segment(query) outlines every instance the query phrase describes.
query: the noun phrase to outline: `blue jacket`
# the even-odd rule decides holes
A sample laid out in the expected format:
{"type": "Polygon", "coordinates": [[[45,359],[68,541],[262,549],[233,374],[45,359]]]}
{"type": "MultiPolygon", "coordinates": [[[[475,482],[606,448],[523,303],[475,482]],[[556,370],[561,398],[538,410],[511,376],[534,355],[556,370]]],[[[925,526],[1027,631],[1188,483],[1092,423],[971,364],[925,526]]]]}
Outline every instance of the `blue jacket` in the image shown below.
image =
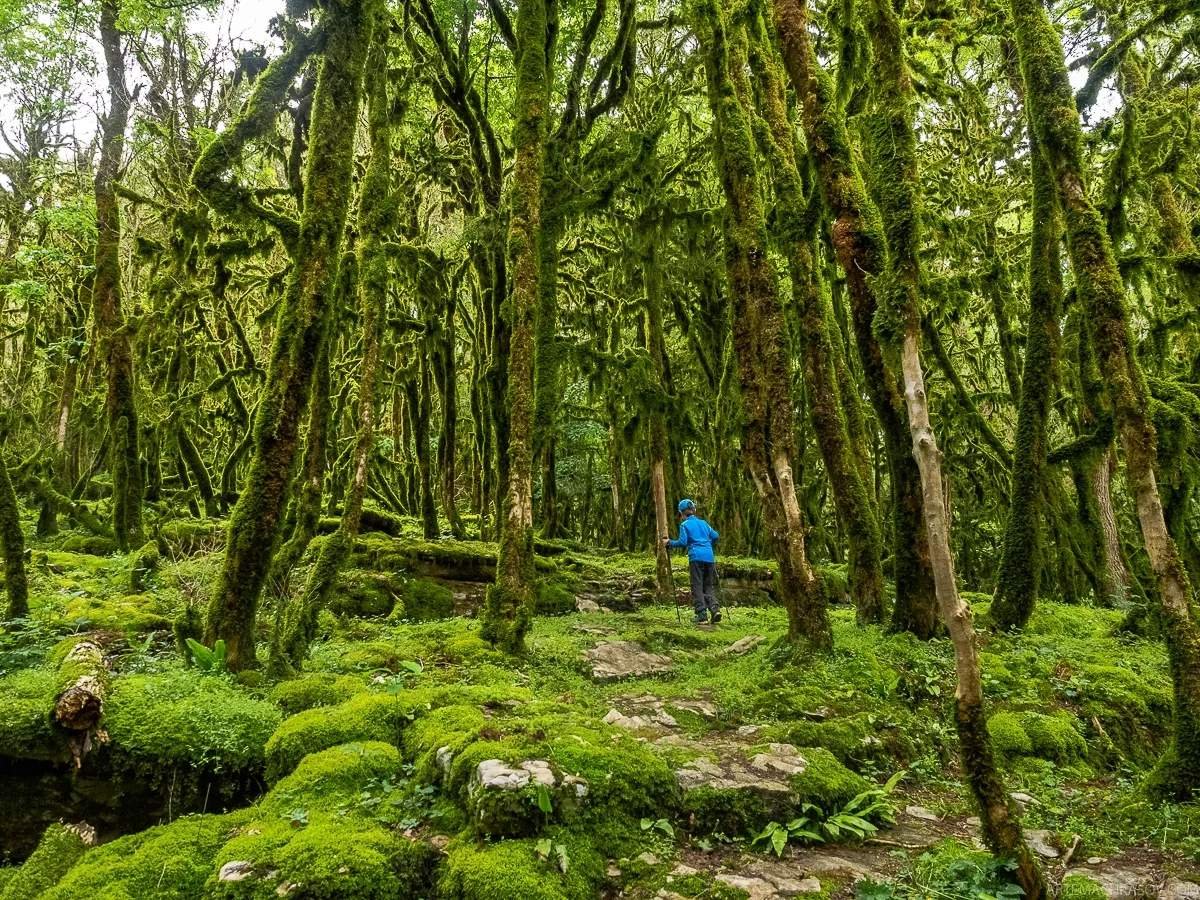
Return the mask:
{"type": "Polygon", "coordinates": [[[719,533],[710,526],[706,521],[695,515],[691,515],[683,520],[680,524],[678,540],[669,541],[669,546],[677,548],[687,547],[689,562],[715,562],[713,544],[719,539],[719,533]]]}

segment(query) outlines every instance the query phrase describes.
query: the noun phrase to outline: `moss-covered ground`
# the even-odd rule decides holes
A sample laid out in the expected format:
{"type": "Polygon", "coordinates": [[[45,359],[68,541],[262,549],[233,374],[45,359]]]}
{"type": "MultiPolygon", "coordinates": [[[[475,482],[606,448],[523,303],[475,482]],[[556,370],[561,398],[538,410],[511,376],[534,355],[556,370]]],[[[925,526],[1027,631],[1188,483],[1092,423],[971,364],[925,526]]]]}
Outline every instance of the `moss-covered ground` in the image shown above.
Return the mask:
{"type": "MultiPolygon", "coordinates": [[[[814,896],[1003,896],[1006,870],[978,852],[970,802],[960,783],[952,719],[953,676],[950,645],[856,625],[849,607],[834,610],[835,653],[798,660],[779,646],[786,616],[769,602],[769,566],[753,560],[727,561],[726,577],[759,606],[730,605],[720,627],[698,630],[671,608],[649,605],[652,559],[590,552],[565,544],[539,546],[540,607],[524,658],[510,659],[480,641],[469,589],[495,564],[491,545],[369,534],[361,541],[299,679],[273,683],[257,670],[239,675],[188,666],[171,630],[208,597],[219,562],[219,538],[189,533],[169,536],[153,572],[132,555],[93,555],[76,534],[34,547],[31,556],[31,617],[0,632],[0,780],[17,792],[30,770],[71,780],[67,738],[51,720],[64,639],[84,633],[102,646],[111,671],[101,734],[83,761],[83,771],[160,788],[171,799],[157,826],[87,847],[52,826],[23,867],[0,867],[0,898],[297,897],[587,898],[596,896],[743,898],[792,878],[814,896]],[[598,643],[626,640],[672,661],[666,674],[602,681],[593,677],[585,654],[598,643]],[[679,769],[733,771],[780,752],[801,757],[803,771],[780,771],[781,794],[743,783],[688,787],[679,769]],[[905,776],[867,817],[882,830],[858,840],[844,817],[897,771],[905,776]],[[515,774],[511,791],[480,784],[482,762],[515,774]],[[571,612],[578,597],[606,610],[571,612]],[[545,778],[527,777],[532,760],[544,764],[545,778]]],[[[1161,643],[1121,633],[1122,612],[1041,602],[1025,633],[980,636],[991,733],[1009,784],[1025,806],[1024,821],[1061,855],[1046,862],[1056,884],[1071,867],[1063,896],[1090,896],[1078,866],[1102,869],[1128,857],[1187,878],[1200,858],[1200,806],[1154,804],[1141,788],[1168,737],[1172,696],[1161,643]]],[[[40,831],[4,838],[14,864],[37,844],[40,831]]],[[[272,609],[262,614],[260,656],[266,658],[272,609]]],[[[987,621],[987,598],[968,594],[979,620],[987,621]]]]}

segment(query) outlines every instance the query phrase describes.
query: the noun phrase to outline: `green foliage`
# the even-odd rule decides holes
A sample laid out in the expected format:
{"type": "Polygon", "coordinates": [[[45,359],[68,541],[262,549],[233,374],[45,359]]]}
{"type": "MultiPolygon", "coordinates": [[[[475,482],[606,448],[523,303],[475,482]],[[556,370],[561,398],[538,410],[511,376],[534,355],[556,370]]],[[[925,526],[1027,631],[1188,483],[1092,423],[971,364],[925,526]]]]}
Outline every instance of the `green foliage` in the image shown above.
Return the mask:
{"type": "Polygon", "coordinates": [[[451,900],[505,900],[517,896],[531,900],[591,900],[604,876],[604,859],[589,848],[585,839],[557,829],[546,836],[551,852],[539,854],[539,841],[530,839],[505,841],[497,844],[475,844],[459,840],[450,846],[438,887],[439,896],[451,900]],[[565,858],[567,862],[565,873],[562,862],[565,858]]]}
{"type": "Polygon", "coordinates": [[[7,883],[0,886],[0,900],[33,900],[54,887],[84,853],[88,846],[77,831],[61,824],[53,824],[47,828],[34,852],[20,867],[7,883]]]}
{"type": "Polygon", "coordinates": [[[156,675],[131,675],[115,680],[106,709],[106,724],[116,757],[139,769],[161,771],[172,765],[215,772],[240,773],[256,772],[264,763],[264,745],[280,722],[281,716],[275,705],[250,697],[223,678],[192,671],[173,671],[156,675]]]}
{"type": "Polygon", "coordinates": [[[226,646],[224,640],[218,639],[210,650],[195,639],[185,638],[185,642],[189,652],[189,658],[192,664],[200,671],[206,674],[220,674],[226,672],[226,646]]]}

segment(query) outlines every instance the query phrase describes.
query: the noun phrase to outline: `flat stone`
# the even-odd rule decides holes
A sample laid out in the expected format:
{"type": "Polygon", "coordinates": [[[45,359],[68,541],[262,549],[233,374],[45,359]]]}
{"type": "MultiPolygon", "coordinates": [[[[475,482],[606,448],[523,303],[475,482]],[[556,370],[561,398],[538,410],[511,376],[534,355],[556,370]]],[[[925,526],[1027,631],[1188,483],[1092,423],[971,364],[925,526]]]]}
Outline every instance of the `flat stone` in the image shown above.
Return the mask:
{"type": "Polygon", "coordinates": [[[905,806],[905,814],[913,818],[933,822],[941,821],[941,817],[924,807],[916,805],[905,806]]]}
{"type": "Polygon", "coordinates": [[[598,680],[611,680],[629,677],[638,677],[669,672],[672,668],[672,660],[668,656],[651,653],[634,642],[626,641],[603,642],[585,652],[585,656],[592,667],[592,677],[598,680]]]}
{"type": "Polygon", "coordinates": [[[1094,856],[1090,857],[1086,860],[1087,865],[1093,866],[1102,864],[1105,861],[1103,857],[1094,856]]]}
{"type": "Polygon", "coordinates": [[[700,699],[687,699],[683,700],[673,700],[668,703],[674,710],[693,713],[707,719],[714,719],[718,717],[719,709],[717,705],[711,701],[700,699]]]}
{"type": "Polygon", "coordinates": [[[1010,797],[1024,808],[1030,805],[1036,805],[1039,801],[1028,793],[1017,791],[1010,793],[1010,797]]]}
{"type": "Polygon", "coordinates": [[[881,877],[878,872],[858,862],[834,855],[818,853],[808,854],[806,853],[795,860],[802,870],[810,876],[845,873],[851,875],[854,881],[858,881],[864,878],[871,878],[876,881],[881,877]]]}
{"type": "Polygon", "coordinates": [[[1057,859],[1061,854],[1060,850],[1053,844],[1051,831],[1036,829],[1027,829],[1025,833],[1025,841],[1028,847],[1036,854],[1045,859],[1057,859]]]}
{"type": "Polygon", "coordinates": [[[1200,900],[1200,884],[1176,878],[1170,877],[1159,892],[1157,900],[1200,900]]]}
{"type": "Polygon", "coordinates": [[[676,781],[684,791],[706,788],[721,790],[748,790],[764,796],[774,796],[791,793],[785,777],[803,772],[808,764],[796,748],[788,744],[769,744],[769,752],[756,754],[750,761],[733,755],[716,762],[701,758],[690,762],[676,772],[676,781]]]}
{"type": "Polygon", "coordinates": [[[547,761],[541,760],[531,760],[525,761],[515,768],[497,759],[489,759],[479,763],[476,774],[477,783],[483,788],[501,790],[518,790],[532,783],[552,788],[558,783],[547,761]]]}
{"type": "Polygon", "coordinates": [[[578,612],[585,613],[597,613],[601,612],[601,606],[596,601],[581,597],[576,600],[576,608],[578,612]]]}
{"type": "Polygon", "coordinates": [[[218,880],[222,882],[235,882],[243,880],[252,876],[254,871],[254,863],[247,861],[231,861],[224,864],[220,869],[218,875],[218,880]]]}
{"type": "Polygon", "coordinates": [[[721,873],[716,876],[716,880],[736,889],[744,891],[747,895],[749,900],[774,900],[779,896],[774,884],[762,878],[754,876],[746,876],[730,873],[721,873]]]}
{"type": "Polygon", "coordinates": [[[751,725],[747,725],[739,726],[736,731],[739,736],[748,737],[753,737],[762,731],[765,726],[749,724],[751,725]]]}
{"type": "Polygon", "coordinates": [[[699,870],[696,869],[683,863],[680,863],[672,870],[671,875],[678,878],[687,877],[699,874],[699,870]]]}
{"type": "Polygon", "coordinates": [[[660,860],[656,855],[649,851],[645,851],[638,856],[636,860],[648,866],[656,866],[660,864],[660,860]]]}
{"type": "Polygon", "coordinates": [[[765,637],[760,635],[747,635],[723,649],[723,653],[731,655],[743,655],[756,647],[765,641],[765,637]]]}
{"type": "Polygon", "coordinates": [[[966,819],[965,822],[968,826],[978,828],[982,826],[982,821],[980,817],[976,816],[971,816],[966,819]]]}
{"type": "Polygon", "coordinates": [[[802,773],[807,767],[807,762],[795,747],[789,744],[772,743],[768,745],[769,752],[756,754],[750,763],[756,769],[777,771],[786,775],[792,775],[802,773]]]}
{"type": "Polygon", "coordinates": [[[1157,888],[1158,875],[1141,868],[1129,869],[1111,869],[1099,871],[1090,871],[1074,870],[1073,874],[1077,873],[1081,876],[1089,879],[1098,885],[1110,900],[1141,900],[1154,896],[1157,888]]]}
{"type": "Polygon", "coordinates": [[[605,716],[603,720],[605,724],[629,730],[638,730],[648,728],[649,722],[640,715],[628,716],[613,707],[605,716]]]}

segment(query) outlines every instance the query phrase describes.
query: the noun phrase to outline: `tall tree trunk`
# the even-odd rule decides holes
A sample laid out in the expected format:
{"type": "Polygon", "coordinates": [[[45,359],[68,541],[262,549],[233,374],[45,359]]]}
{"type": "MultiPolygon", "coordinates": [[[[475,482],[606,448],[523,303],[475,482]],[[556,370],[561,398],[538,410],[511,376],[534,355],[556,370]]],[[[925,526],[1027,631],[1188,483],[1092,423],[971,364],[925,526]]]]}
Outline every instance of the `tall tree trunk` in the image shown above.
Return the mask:
{"type": "Polygon", "coordinates": [[[872,281],[884,272],[887,249],[878,216],[855,164],[845,121],[833,98],[834,88],[827,74],[819,68],[807,32],[807,15],[803,0],[776,0],[772,11],[785,67],[803,106],[802,120],[810,151],[815,161],[822,196],[833,217],[831,238],[837,259],[846,277],[854,336],[869,398],[880,424],[890,476],[893,528],[893,573],[896,595],[891,627],[912,632],[925,640],[937,632],[937,604],[927,536],[923,522],[920,472],[912,455],[904,417],[904,404],[895,374],[887,364],[873,329],[877,300],[872,281]]]}
{"type": "Polygon", "coordinates": [[[28,587],[24,557],[25,549],[17,499],[10,477],[6,461],[0,453],[0,537],[4,558],[5,584],[7,598],[6,619],[24,618],[28,613],[28,587]]]}
{"type": "Polygon", "coordinates": [[[143,475],[139,455],[139,430],[131,342],[122,309],[120,245],[121,222],[116,187],[120,167],[131,100],[125,77],[125,59],[118,27],[119,0],[103,0],[100,6],[99,27],[108,83],[109,108],[102,120],[100,154],[94,181],[97,230],[92,298],[96,331],[105,356],[107,385],[106,408],[109,429],[112,436],[113,530],[119,550],[127,551],[143,543],[142,516],[143,475]]]}
{"type": "Polygon", "coordinates": [[[305,197],[294,261],[278,316],[270,363],[254,426],[254,458],[231,517],[223,570],[208,612],[206,641],[225,640],[228,666],[234,671],[255,665],[254,630],[257,605],[279,537],[279,526],[295,469],[300,423],[309,402],[314,368],[326,330],[328,305],[335,288],[341,245],[350,198],[354,143],[364,64],[377,7],[377,0],[352,0],[328,6],[324,12],[325,42],[314,100],[311,137],[305,172],[305,197]]]}
{"type": "Polygon", "coordinates": [[[649,239],[642,259],[643,284],[645,295],[645,323],[646,347],[657,384],[662,386],[662,391],[652,390],[648,415],[650,480],[655,518],[654,542],[657,602],[675,605],[675,593],[668,550],[663,539],[669,537],[670,527],[666,474],[668,450],[667,407],[670,402],[665,379],[666,352],[662,303],[662,286],[657,249],[660,233],[659,224],[643,221],[640,226],[647,230],[649,239]]]}
{"type": "Polygon", "coordinates": [[[1115,423],[1125,457],[1127,485],[1134,499],[1145,548],[1156,578],[1174,688],[1175,710],[1174,758],[1163,772],[1162,785],[1178,796],[1192,796],[1200,782],[1200,632],[1195,623],[1190,585],[1175,544],[1167,529],[1154,469],[1156,433],[1150,417],[1148,392],[1134,353],[1125,304],[1124,287],[1104,223],[1088,196],[1084,180],[1082,133],[1065,64],[1060,39],[1039,0],[1010,0],[1030,113],[1041,149],[1054,176],[1065,223],[1068,251],[1074,273],[1078,299],[1085,313],[1101,375],[1112,401],[1115,423]]]}
{"type": "MultiPolygon", "coordinates": [[[[387,85],[386,40],[376,39],[371,56],[368,112],[371,158],[361,184],[357,227],[361,237],[357,248],[358,290],[361,313],[362,357],[357,399],[358,429],[350,461],[350,480],[338,529],[323,543],[304,590],[289,617],[284,637],[272,663],[280,671],[300,668],[316,632],[317,617],[333,590],[338,574],[349,555],[360,529],[371,454],[375,442],[376,400],[382,327],[386,313],[390,273],[385,240],[394,226],[395,206],[391,189],[391,124],[387,85]]],[[[369,30],[362,40],[371,40],[369,30]]]]}
{"type": "Polygon", "coordinates": [[[708,0],[697,8],[698,28],[707,79],[707,95],[714,121],[715,155],[726,201],[723,231],[726,265],[732,298],[733,345],[737,360],[743,410],[743,459],[763,505],[764,522],[771,534],[778,563],[781,598],[789,615],[788,639],[821,650],[832,648],[832,634],[826,599],[807,559],[799,504],[793,479],[794,419],[784,320],[767,251],[766,226],[749,117],[738,94],[749,95],[748,85],[739,90],[734,80],[744,78],[745,40],[732,44],[720,0],[708,0]]]}
{"type": "Polygon", "coordinates": [[[775,221],[789,261],[793,300],[799,322],[798,330],[810,418],[832,492],[835,508],[848,544],[848,581],[859,624],[883,622],[884,606],[880,535],[875,509],[850,442],[835,371],[834,349],[830,339],[831,315],[817,283],[812,242],[817,217],[809,215],[797,163],[794,130],[786,115],[783,78],[774,47],[767,41],[765,23],[758,22],[749,60],[758,82],[758,108],[765,128],[756,129],[777,171],[775,188],[778,199],[775,221]]]}
{"type": "Polygon", "coordinates": [[[971,611],[958,592],[950,539],[950,517],[939,450],[933,432],[920,357],[921,320],[920,305],[921,273],[919,253],[919,220],[921,200],[918,183],[917,142],[912,117],[917,103],[906,59],[900,20],[890,0],[869,0],[868,26],[874,50],[873,106],[868,121],[872,163],[880,190],[880,200],[889,255],[886,292],[882,296],[876,327],[894,347],[898,343],[913,453],[920,471],[923,496],[923,509],[938,602],[954,648],[956,675],[956,722],[964,771],[980,812],[984,840],[996,854],[1016,860],[1016,877],[1028,900],[1040,900],[1048,895],[1046,883],[1037,861],[1023,839],[1018,813],[997,768],[986,723],[980,662],[971,611]]]}
{"type": "Polygon", "coordinates": [[[532,501],[535,324],[541,287],[541,194],[549,97],[549,67],[546,53],[548,18],[547,0],[519,0],[516,27],[516,68],[514,142],[516,152],[510,194],[509,248],[513,273],[512,295],[509,299],[509,342],[507,350],[507,434],[503,449],[508,460],[507,482],[495,584],[489,587],[481,624],[482,637],[512,654],[522,651],[532,612],[534,572],[532,501]]]}
{"type": "Polygon", "coordinates": [[[446,291],[444,317],[441,327],[441,343],[433,358],[435,380],[441,402],[442,420],[437,445],[437,454],[440,477],[439,485],[443,510],[452,534],[457,539],[465,538],[465,531],[457,506],[457,426],[458,412],[456,346],[456,318],[457,298],[454,284],[446,291]]]}
{"type": "Polygon", "coordinates": [[[1030,312],[1012,462],[1012,474],[1009,511],[991,614],[995,626],[1006,629],[1023,627],[1031,616],[1038,594],[1043,563],[1042,551],[1043,517],[1046,489],[1044,474],[1048,443],[1047,429],[1061,348],[1059,324],[1062,305],[1062,274],[1059,249],[1061,237],[1054,184],[1034,137],[1031,141],[1031,160],[1033,188],[1029,272],[1030,312]]]}

